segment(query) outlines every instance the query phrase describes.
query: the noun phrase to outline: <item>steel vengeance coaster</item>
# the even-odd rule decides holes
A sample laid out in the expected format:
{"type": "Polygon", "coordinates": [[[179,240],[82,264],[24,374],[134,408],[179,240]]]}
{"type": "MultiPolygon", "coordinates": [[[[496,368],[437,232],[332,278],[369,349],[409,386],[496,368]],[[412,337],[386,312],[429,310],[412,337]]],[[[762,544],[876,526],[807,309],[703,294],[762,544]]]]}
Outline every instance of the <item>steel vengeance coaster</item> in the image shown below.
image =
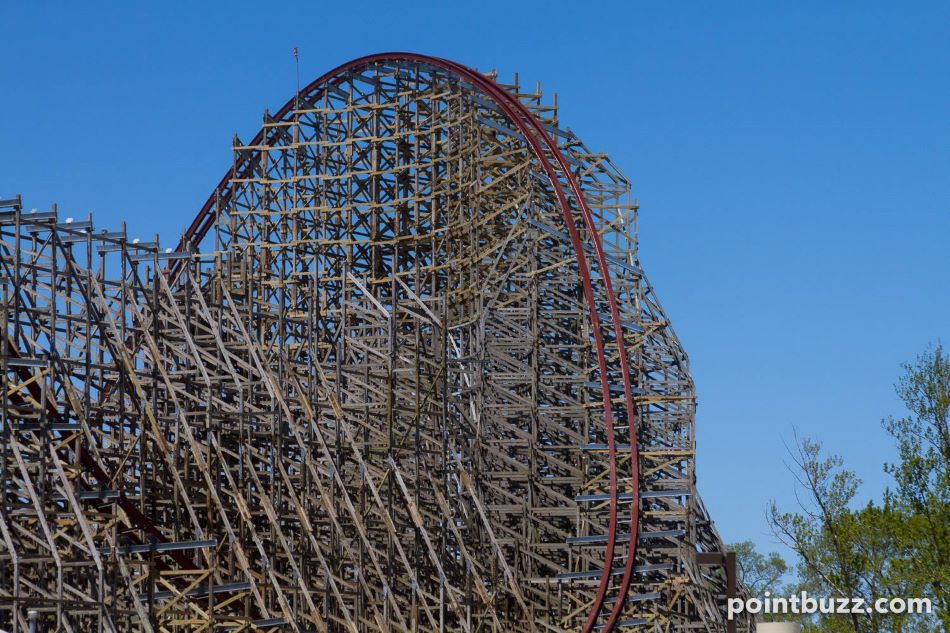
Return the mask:
{"type": "Polygon", "coordinates": [[[748,621],[726,623],[725,598],[744,592],[695,487],[694,389],[687,358],[637,258],[636,211],[628,181],[605,155],[590,152],[540,96],[446,60],[397,52],[356,59],[314,81],[265,122],[251,143],[235,140],[233,165],[174,249],[47,212],[26,212],[18,197],[0,208],[2,412],[0,535],[0,628],[10,631],[122,632],[131,631],[565,632],[750,630],[748,621]]]}

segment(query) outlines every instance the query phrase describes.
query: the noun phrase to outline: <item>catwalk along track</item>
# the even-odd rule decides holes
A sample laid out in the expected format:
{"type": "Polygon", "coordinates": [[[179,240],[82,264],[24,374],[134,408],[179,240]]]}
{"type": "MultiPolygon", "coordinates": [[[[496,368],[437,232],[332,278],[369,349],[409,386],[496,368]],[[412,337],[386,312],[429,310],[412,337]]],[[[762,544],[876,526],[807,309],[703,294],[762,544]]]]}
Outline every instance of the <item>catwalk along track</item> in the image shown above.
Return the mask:
{"type": "Polygon", "coordinates": [[[694,395],[687,358],[637,257],[636,210],[629,182],[606,155],[592,152],[558,120],[557,107],[540,94],[446,60],[406,52],[354,59],[312,82],[265,121],[252,142],[234,141],[232,165],[173,249],[47,212],[25,211],[19,197],[0,202],[2,415],[0,534],[0,628],[9,631],[350,631],[566,632],[751,630],[751,622],[725,622],[725,599],[744,590],[696,489],[694,395]]]}

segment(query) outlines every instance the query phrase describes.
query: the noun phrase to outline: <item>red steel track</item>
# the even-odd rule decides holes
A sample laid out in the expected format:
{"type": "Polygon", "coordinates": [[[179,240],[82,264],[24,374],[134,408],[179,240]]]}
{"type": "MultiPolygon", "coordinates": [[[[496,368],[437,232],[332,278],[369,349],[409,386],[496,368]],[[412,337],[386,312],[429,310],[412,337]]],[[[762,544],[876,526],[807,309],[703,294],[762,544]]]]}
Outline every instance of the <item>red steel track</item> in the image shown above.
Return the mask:
{"type": "MultiPolygon", "coordinates": [[[[603,630],[610,632],[621,613],[632,578],[638,537],[639,503],[637,428],[630,371],[618,306],[599,234],[582,189],[556,142],[535,115],[516,97],[487,77],[473,69],[445,59],[413,53],[391,52],[364,56],[340,65],[307,85],[300,94],[316,94],[346,73],[381,63],[419,63],[447,71],[469,83],[491,100],[511,121],[524,136],[550,181],[561,208],[577,258],[585,296],[588,302],[602,384],[608,447],[611,497],[607,547],[598,591],[582,633],[592,633],[606,599],[617,539],[618,480],[616,447],[605,349],[590,271],[586,261],[580,235],[573,219],[572,207],[561,181],[562,177],[581,212],[602,277],[618,348],[629,433],[631,470],[634,474],[630,507],[630,551],[625,561],[622,582],[603,630]]],[[[185,233],[179,251],[201,242],[214,224],[216,204],[230,195],[229,181],[236,176],[232,167],[224,176],[185,233]]],[[[296,96],[282,106],[273,117],[280,120],[293,112],[297,100],[296,96]]],[[[171,278],[180,273],[179,260],[171,264],[167,272],[171,278]]],[[[250,144],[257,145],[265,142],[263,129],[250,144]]]]}

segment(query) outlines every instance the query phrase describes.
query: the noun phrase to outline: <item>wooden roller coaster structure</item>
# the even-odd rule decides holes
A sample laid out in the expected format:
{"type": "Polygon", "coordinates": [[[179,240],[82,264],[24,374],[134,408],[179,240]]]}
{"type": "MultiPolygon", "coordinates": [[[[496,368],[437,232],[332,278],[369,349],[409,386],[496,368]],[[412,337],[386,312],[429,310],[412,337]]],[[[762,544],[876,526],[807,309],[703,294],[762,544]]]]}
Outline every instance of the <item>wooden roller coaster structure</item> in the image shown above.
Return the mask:
{"type": "Polygon", "coordinates": [[[750,631],[754,623],[725,619],[725,599],[744,592],[695,486],[694,388],[688,360],[637,258],[637,207],[628,181],[606,155],[593,153],[559,122],[556,103],[445,59],[391,52],[353,60],[317,79],[271,116],[250,144],[235,140],[233,164],[174,249],[46,212],[26,212],[18,198],[0,202],[2,434],[0,449],[0,629],[15,631],[332,631],[439,632],[750,631]]]}

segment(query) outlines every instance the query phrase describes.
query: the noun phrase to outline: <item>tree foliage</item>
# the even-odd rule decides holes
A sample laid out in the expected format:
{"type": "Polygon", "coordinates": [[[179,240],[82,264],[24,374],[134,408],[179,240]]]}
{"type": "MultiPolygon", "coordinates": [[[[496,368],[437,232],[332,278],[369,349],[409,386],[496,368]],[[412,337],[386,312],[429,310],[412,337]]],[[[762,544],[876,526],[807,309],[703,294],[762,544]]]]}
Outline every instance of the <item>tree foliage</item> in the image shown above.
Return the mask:
{"type": "Polygon", "coordinates": [[[950,360],[939,346],[918,357],[916,363],[904,365],[905,373],[897,385],[898,394],[907,406],[909,415],[902,418],[885,420],[884,427],[897,443],[899,461],[895,464],[888,464],[884,467],[895,478],[895,489],[887,492],[884,504],[900,509],[905,517],[903,532],[909,545],[913,545],[911,559],[898,561],[901,574],[913,578],[937,600],[944,628],[950,631],[950,432],[948,428],[948,411],[950,407],[950,360]]]}
{"type": "Polygon", "coordinates": [[[739,580],[753,596],[762,596],[767,592],[778,596],[782,588],[782,581],[788,570],[787,562],[778,553],[774,552],[764,555],[758,552],[750,540],[729,545],[728,549],[736,553],[737,559],[737,569],[739,580]]]}
{"type": "MultiPolygon", "coordinates": [[[[728,550],[736,552],[738,580],[746,589],[752,597],[761,597],[772,596],[781,597],[790,595],[795,589],[794,585],[788,585],[784,584],[789,568],[788,564],[778,552],[763,554],[757,551],[753,542],[749,541],[744,541],[727,545],[728,550]]],[[[789,614],[763,614],[759,617],[764,621],[774,621],[801,620],[789,614]]]]}
{"type": "MultiPolygon", "coordinates": [[[[798,508],[791,511],[780,509],[773,501],[767,514],[775,535],[796,553],[799,588],[817,596],[861,598],[870,606],[875,599],[927,597],[933,601],[934,613],[929,616],[898,614],[822,614],[806,619],[806,630],[863,633],[950,630],[950,432],[947,425],[950,406],[950,361],[939,345],[920,355],[914,363],[907,363],[895,389],[907,408],[907,416],[883,420],[884,427],[896,443],[898,462],[883,466],[895,481],[881,500],[856,509],[854,501],[861,481],[836,454],[826,454],[818,441],[797,438],[791,450],[793,472],[799,484],[798,508]]],[[[754,568],[761,563],[760,555],[745,553],[745,557],[754,568]]]]}

